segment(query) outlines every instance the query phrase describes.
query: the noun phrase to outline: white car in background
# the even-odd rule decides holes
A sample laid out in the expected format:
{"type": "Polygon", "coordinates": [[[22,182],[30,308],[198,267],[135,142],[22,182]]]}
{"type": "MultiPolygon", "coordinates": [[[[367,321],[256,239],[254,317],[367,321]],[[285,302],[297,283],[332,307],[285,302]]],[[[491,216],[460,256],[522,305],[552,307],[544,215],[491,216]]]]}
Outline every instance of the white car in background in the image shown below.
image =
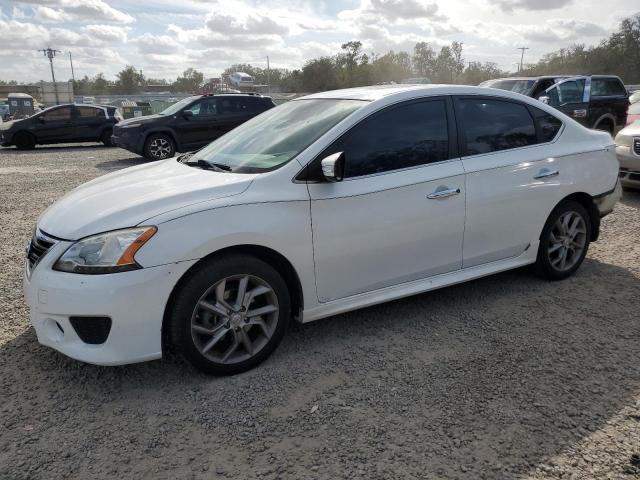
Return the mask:
{"type": "Polygon", "coordinates": [[[623,128],[617,135],[615,139],[617,156],[620,164],[620,173],[619,175],[622,186],[636,189],[640,188],[640,121],[637,121],[623,128]]]}
{"type": "Polygon", "coordinates": [[[291,318],[306,322],[534,263],[544,277],[555,280],[572,276],[584,259],[591,241],[597,240],[601,217],[611,212],[620,195],[614,140],[606,133],[588,130],[560,112],[533,99],[510,92],[463,86],[414,86],[397,85],[324,92],[293,100],[259,115],[194,154],[130,168],[99,177],[66,194],[42,214],[28,249],[24,282],[31,318],[40,342],[74,358],[104,366],[158,359],[170,344],[199,368],[212,374],[231,374],[247,370],[264,360],[282,339],[291,318]]]}

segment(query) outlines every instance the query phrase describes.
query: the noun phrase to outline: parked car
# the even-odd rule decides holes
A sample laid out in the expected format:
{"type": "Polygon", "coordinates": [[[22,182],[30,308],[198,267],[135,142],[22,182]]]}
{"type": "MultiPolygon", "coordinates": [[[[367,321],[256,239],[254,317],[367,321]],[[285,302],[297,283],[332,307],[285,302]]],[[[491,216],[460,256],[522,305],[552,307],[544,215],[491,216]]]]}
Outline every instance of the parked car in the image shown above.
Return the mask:
{"type": "Polygon", "coordinates": [[[629,125],[635,122],[640,120],[640,102],[635,102],[637,103],[632,103],[629,107],[627,117],[627,125],[629,125]]]}
{"type": "Polygon", "coordinates": [[[291,318],[306,322],[534,263],[544,277],[555,280],[570,277],[580,266],[591,242],[598,238],[601,217],[611,212],[621,193],[614,142],[608,134],[587,129],[550,106],[511,92],[464,86],[417,86],[395,85],[324,92],[296,99],[259,115],[195,153],[135,167],[99,177],[65,195],[41,215],[27,253],[24,284],[32,321],[40,343],[88,363],[111,365],[158,359],[169,345],[178,350],[200,369],[213,374],[232,374],[249,369],[266,359],[281,341],[291,318]]]}
{"type": "Polygon", "coordinates": [[[633,188],[640,188],[640,121],[627,126],[618,133],[615,139],[617,156],[620,164],[620,170],[619,175],[622,186],[633,188]]]}
{"type": "Polygon", "coordinates": [[[573,118],[580,123],[589,128],[606,131],[613,136],[626,125],[629,105],[628,93],[620,78],[614,76],[594,75],[590,76],[573,77],[563,80],[547,89],[538,98],[573,118]]]}
{"type": "Polygon", "coordinates": [[[524,77],[513,77],[493,79],[481,83],[479,86],[483,87],[494,88],[511,91],[535,98],[542,94],[549,87],[562,80],[571,77],[566,75],[552,75],[550,76],[524,77]]]}
{"type": "Polygon", "coordinates": [[[161,113],[133,118],[120,122],[114,129],[112,140],[115,145],[141,155],[150,160],[159,160],[175,156],[175,152],[187,152],[200,148],[253,117],[275,106],[270,97],[254,94],[224,94],[220,95],[208,94],[188,97],[170,106],[161,113]]]}
{"type": "Polygon", "coordinates": [[[38,144],[46,144],[84,142],[101,142],[110,147],[113,126],[121,119],[115,107],[66,104],[49,108],[24,119],[5,122],[0,128],[0,145],[5,146],[15,145],[19,149],[32,149],[38,144]]]}
{"type": "Polygon", "coordinates": [[[624,85],[619,77],[603,75],[583,76],[559,76],[524,77],[504,78],[482,82],[480,86],[512,91],[538,99],[560,110],[588,128],[606,131],[613,135],[626,124],[626,116],[629,103],[628,95],[624,85]]]}

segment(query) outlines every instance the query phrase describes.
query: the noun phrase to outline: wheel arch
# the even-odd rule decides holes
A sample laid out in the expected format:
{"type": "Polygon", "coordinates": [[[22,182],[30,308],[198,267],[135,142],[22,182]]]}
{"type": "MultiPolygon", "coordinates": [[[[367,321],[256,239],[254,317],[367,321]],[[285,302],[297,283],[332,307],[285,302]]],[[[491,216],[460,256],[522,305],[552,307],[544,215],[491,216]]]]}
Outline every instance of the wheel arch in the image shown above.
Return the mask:
{"type": "Polygon", "coordinates": [[[11,134],[11,137],[9,141],[10,143],[14,144],[16,136],[22,134],[26,134],[34,138],[35,142],[38,143],[38,137],[35,133],[30,131],[23,128],[11,134]]]}
{"type": "Polygon", "coordinates": [[[612,113],[606,113],[602,115],[594,122],[594,124],[593,129],[597,129],[601,124],[606,123],[611,123],[611,126],[610,131],[612,135],[615,130],[616,126],[616,120],[612,113]]]}
{"type": "Polygon", "coordinates": [[[584,192],[575,192],[565,197],[555,205],[552,211],[556,209],[558,206],[567,201],[575,201],[583,206],[587,211],[589,215],[592,228],[590,239],[591,243],[598,239],[600,231],[600,214],[596,204],[595,204],[593,196],[584,192]]]}
{"type": "Polygon", "coordinates": [[[146,146],[147,141],[150,136],[156,134],[165,134],[169,136],[173,141],[175,145],[176,152],[180,151],[181,145],[176,134],[172,129],[168,128],[156,127],[158,128],[145,132],[142,144],[143,151],[146,146]]]}
{"type": "Polygon", "coordinates": [[[169,340],[168,335],[168,330],[169,314],[176,295],[184,283],[195,269],[197,268],[204,262],[214,258],[232,254],[250,256],[256,258],[265,262],[277,270],[285,282],[291,294],[291,306],[293,317],[299,316],[302,311],[304,306],[304,302],[302,286],[299,276],[297,272],[289,260],[282,254],[271,248],[259,245],[249,244],[243,244],[226,247],[211,253],[199,260],[186,271],[175,284],[165,306],[162,327],[162,349],[164,352],[169,340]]]}

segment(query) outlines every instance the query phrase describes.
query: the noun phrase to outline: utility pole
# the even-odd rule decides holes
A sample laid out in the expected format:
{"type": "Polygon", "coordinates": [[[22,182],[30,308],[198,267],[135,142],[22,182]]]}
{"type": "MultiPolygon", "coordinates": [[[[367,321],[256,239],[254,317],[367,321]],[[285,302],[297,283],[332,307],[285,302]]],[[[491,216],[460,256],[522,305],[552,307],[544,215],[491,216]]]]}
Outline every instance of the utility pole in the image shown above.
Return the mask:
{"type": "Polygon", "coordinates": [[[69,56],[71,68],[72,75],[72,79],[74,83],[74,89],[75,87],[75,80],[74,69],[72,59],[72,54],[70,50],[69,52],[69,56]]]}
{"type": "Polygon", "coordinates": [[[521,52],[520,70],[518,71],[522,71],[523,69],[523,59],[525,50],[527,50],[530,48],[528,47],[517,47],[518,50],[521,50],[522,54],[521,52]]]}
{"type": "Polygon", "coordinates": [[[267,63],[267,80],[268,92],[269,96],[271,95],[270,78],[270,69],[269,56],[266,57],[267,63]]]}
{"type": "Polygon", "coordinates": [[[52,78],[53,82],[56,101],[56,105],[59,105],[59,100],[56,82],[54,72],[53,63],[53,59],[57,53],[62,53],[58,50],[52,49],[49,46],[48,48],[40,50],[39,51],[43,52],[45,56],[49,59],[50,63],[52,78]]]}

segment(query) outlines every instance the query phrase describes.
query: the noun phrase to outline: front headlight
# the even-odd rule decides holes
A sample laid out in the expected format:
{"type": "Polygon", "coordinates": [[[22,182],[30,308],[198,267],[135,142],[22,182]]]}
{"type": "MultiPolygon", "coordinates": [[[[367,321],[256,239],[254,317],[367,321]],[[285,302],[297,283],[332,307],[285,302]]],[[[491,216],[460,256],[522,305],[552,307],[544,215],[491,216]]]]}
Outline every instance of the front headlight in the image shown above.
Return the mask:
{"type": "Polygon", "coordinates": [[[92,274],[101,274],[121,272],[142,268],[134,259],[136,253],[157,231],[156,226],[146,226],[113,231],[91,236],[78,241],[69,247],[53,266],[54,270],[73,273],[92,274]]]}

